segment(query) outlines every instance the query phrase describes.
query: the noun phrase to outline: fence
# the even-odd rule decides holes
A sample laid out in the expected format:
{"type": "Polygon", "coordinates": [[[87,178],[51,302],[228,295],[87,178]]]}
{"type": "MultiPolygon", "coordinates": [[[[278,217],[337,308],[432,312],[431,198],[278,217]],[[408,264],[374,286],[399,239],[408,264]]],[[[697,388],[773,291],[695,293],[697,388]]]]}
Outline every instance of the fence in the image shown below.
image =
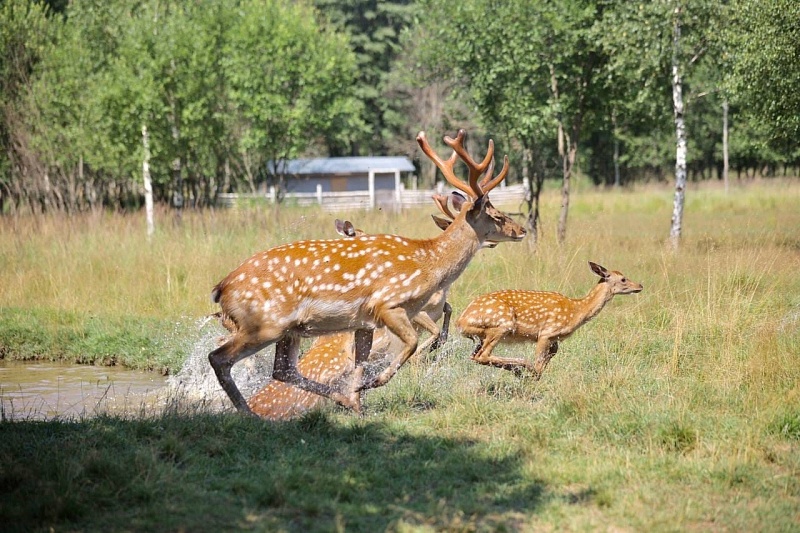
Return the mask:
{"type": "MultiPolygon", "coordinates": [[[[402,187],[399,191],[383,190],[373,191],[323,192],[319,189],[312,193],[285,193],[283,201],[288,205],[307,206],[317,206],[326,211],[340,211],[377,208],[398,210],[411,207],[432,205],[431,195],[444,191],[441,182],[439,190],[407,190],[402,187]]],[[[218,204],[223,207],[238,207],[244,204],[265,202],[276,203],[275,189],[271,187],[267,194],[246,194],[228,193],[219,195],[218,204]]],[[[491,193],[492,202],[497,205],[504,204],[520,204],[525,200],[529,185],[525,183],[496,187],[491,193]]]]}

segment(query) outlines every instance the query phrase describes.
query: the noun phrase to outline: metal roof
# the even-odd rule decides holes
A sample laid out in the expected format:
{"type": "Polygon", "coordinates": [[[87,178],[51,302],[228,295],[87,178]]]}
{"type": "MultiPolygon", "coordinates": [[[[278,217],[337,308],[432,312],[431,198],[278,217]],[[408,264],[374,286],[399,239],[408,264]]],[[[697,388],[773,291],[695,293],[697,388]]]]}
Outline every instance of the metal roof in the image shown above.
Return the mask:
{"type": "MultiPolygon", "coordinates": [[[[338,157],[289,160],[285,162],[285,173],[293,175],[340,174],[366,173],[372,170],[398,170],[402,172],[414,171],[415,167],[407,157],[399,156],[371,156],[369,157],[338,157]]],[[[271,161],[268,166],[274,167],[271,161]]]]}

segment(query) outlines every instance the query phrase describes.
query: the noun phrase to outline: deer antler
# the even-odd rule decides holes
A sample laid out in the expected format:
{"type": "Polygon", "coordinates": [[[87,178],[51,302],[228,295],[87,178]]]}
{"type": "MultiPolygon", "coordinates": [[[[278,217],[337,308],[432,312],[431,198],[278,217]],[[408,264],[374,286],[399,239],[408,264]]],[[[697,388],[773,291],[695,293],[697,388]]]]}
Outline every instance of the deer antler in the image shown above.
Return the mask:
{"type": "Polygon", "coordinates": [[[446,215],[449,219],[453,220],[457,217],[450,209],[448,205],[448,196],[439,194],[433,194],[432,198],[442,213],[446,215]]]}
{"type": "Polygon", "coordinates": [[[499,175],[492,180],[491,176],[493,169],[494,142],[490,140],[486,155],[479,165],[468,153],[464,145],[466,134],[465,129],[460,129],[455,139],[448,136],[444,137],[444,142],[454,150],[453,155],[445,161],[432,149],[427,140],[424,132],[420,132],[417,137],[417,141],[423,151],[436,165],[441,171],[448,183],[465,193],[474,201],[484,196],[505,178],[508,171],[508,157],[504,157],[504,166],[499,175]],[[469,171],[469,184],[455,176],[454,167],[456,160],[460,157],[467,166],[469,171]],[[484,174],[483,180],[478,179],[484,174]]]}

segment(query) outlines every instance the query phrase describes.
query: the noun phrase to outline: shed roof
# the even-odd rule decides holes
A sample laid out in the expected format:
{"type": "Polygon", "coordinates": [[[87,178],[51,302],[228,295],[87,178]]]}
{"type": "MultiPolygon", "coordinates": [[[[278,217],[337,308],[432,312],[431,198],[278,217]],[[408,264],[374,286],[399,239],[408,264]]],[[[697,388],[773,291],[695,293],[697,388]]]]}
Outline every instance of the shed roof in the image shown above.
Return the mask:
{"type": "Polygon", "coordinates": [[[297,175],[336,174],[359,173],[365,173],[371,170],[398,170],[402,172],[414,171],[415,167],[407,157],[399,156],[371,156],[367,157],[342,157],[299,159],[285,161],[285,174],[297,175]]]}

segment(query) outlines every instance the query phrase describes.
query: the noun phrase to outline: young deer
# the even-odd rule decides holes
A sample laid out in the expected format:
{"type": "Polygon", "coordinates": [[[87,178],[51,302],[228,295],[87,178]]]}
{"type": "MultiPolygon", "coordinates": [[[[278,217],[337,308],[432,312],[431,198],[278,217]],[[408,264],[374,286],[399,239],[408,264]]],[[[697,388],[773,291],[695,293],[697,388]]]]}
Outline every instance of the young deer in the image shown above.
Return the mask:
{"type": "Polygon", "coordinates": [[[581,326],[597,315],[616,294],[638,293],[644,289],[642,285],[626,278],[620,271],[609,271],[597,264],[589,262],[592,271],[602,279],[583,299],[573,299],[554,292],[518,290],[503,290],[482,295],[474,299],[466,308],[457,320],[456,326],[463,336],[478,340],[471,358],[478,363],[510,370],[519,375],[526,371],[531,372],[537,381],[558,349],[558,342],[570,336],[581,326]],[[536,358],[533,365],[524,359],[497,357],[490,354],[498,342],[508,343],[527,342],[536,341],[536,358]]]}
{"type": "MultiPolygon", "coordinates": [[[[344,380],[345,376],[354,370],[354,336],[352,332],[346,332],[320,336],[316,338],[309,349],[298,361],[297,368],[304,377],[329,385],[333,385],[344,380]]],[[[323,397],[304,390],[287,383],[273,380],[255,393],[246,401],[253,414],[265,419],[274,421],[291,419],[312,409],[324,401],[323,397]]],[[[443,316],[443,324],[438,341],[430,347],[431,352],[445,342],[448,334],[451,307],[446,301],[444,291],[438,291],[422,309],[435,323],[443,316]]],[[[374,333],[372,348],[372,354],[389,353],[397,339],[384,328],[377,328],[374,333]]],[[[335,219],[335,226],[338,233],[345,237],[355,237],[365,235],[365,231],[355,228],[351,222],[335,219]]]]}
{"type": "Polygon", "coordinates": [[[327,398],[356,411],[360,411],[360,390],[385,385],[415,352],[425,350],[438,339],[440,329],[421,309],[437,291],[446,290],[465,269],[476,252],[486,242],[519,241],[525,236],[525,229],[492,206],[487,194],[504,179],[508,171],[508,157],[499,175],[493,177],[493,141],[480,165],[473,160],[464,147],[465,130],[460,130],[455,140],[445,136],[445,141],[454,151],[450,159],[442,160],[429,145],[422,131],[416,138],[425,154],[432,159],[450,184],[468,195],[461,210],[443,233],[431,239],[410,239],[395,235],[366,235],[349,239],[300,241],[275,247],[256,254],[236,268],[212,289],[212,300],[220,304],[223,319],[233,324],[233,332],[224,344],[209,353],[209,361],[221,385],[237,409],[250,413],[247,403],[230,375],[231,368],[237,362],[272,344],[276,344],[273,378],[327,398]],[[355,386],[344,391],[305,377],[297,371],[300,338],[355,330],[355,386]],[[388,367],[373,380],[359,384],[372,339],[372,330],[383,325],[402,341],[403,347],[388,367]],[[469,168],[469,183],[464,182],[455,175],[454,166],[459,157],[469,168]],[[431,332],[431,337],[420,346],[413,323],[431,332]]]}

